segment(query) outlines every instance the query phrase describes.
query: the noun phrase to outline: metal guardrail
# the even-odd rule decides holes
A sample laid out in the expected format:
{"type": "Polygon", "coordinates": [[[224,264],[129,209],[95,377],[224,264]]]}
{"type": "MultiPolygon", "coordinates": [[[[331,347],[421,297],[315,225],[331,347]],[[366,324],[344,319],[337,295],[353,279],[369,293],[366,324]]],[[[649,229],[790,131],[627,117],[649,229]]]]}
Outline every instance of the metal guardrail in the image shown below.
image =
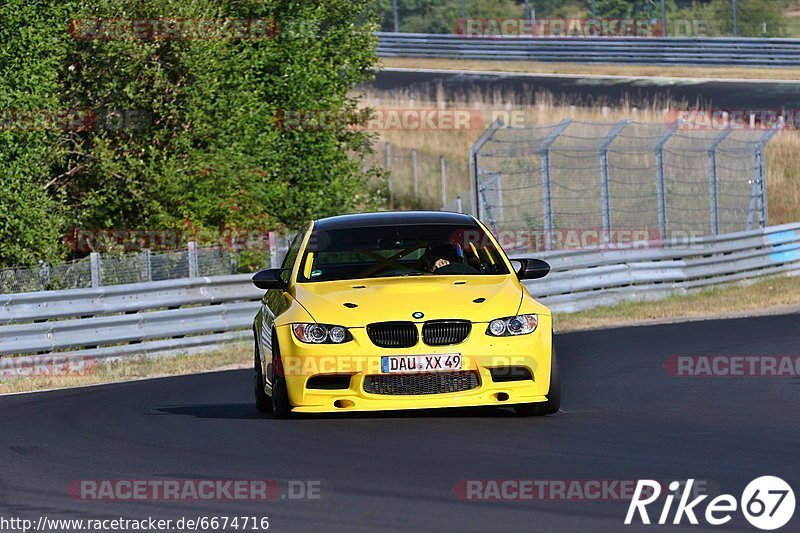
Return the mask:
{"type": "Polygon", "coordinates": [[[251,274],[244,274],[143,283],[83,289],[0,295],[0,355],[32,353],[65,352],[65,357],[102,357],[185,348],[239,338],[249,329],[263,293],[251,284],[251,274]]]}
{"type": "Polygon", "coordinates": [[[632,64],[685,65],[796,66],[800,65],[800,39],[758,38],[696,38],[594,37],[480,37],[452,34],[426,34],[378,32],[378,55],[382,57],[401,57],[461,59],[512,60],[593,63],[628,63],[632,64]]]}
{"type": "MultiPolygon", "coordinates": [[[[262,291],[252,286],[249,274],[187,279],[83,289],[0,295],[0,355],[57,354],[65,359],[100,358],[218,346],[225,342],[247,339],[262,291]]],[[[800,227],[798,223],[745,232],[699,238],[688,241],[636,243],[611,250],[566,250],[527,254],[549,260],[553,272],[544,279],[526,282],[530,292],[556,312],[569,312],[629,300],[658,298],[700,287],[781,273],[800,272],[800,227]]],[[[13,367],[42,364],[36,356],[0,359],[0,377],[13,359],[13,367]]]]}
{"type": "Polygon", "coordinates": [[[573,312],[630,300],[658,299],[693,289],[770,275],[800,271],[800,224],[789,224],[752,231],[698,238],[685,241],[642,243],[601,251],[557,251],[525,255],[545,259],[551,264],[552,272],[541,280],[525,282],[530,292],[553,310],[559,312],[573,312]]]}

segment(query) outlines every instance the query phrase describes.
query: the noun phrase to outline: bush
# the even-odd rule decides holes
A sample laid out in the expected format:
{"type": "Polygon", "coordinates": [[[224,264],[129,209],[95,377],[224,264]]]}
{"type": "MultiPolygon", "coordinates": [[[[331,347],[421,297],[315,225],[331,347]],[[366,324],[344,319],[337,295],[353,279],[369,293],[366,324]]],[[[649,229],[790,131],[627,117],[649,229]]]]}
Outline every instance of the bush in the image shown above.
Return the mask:
{"type": "Polygon", "coordinates": [[[278,0],[75,0],[67,3],[12,0],[0,7],[0,64],[11,65],[14,79],[0,81],[0,108],[91,110],[98,115],[98,124],[108,126],[114,109],[138,120],[119,129],[20,131],[2,131],[0,213],[0,264],[29,264],[37,259],[51,259],[63,252],[59,236],[69,228],[199,229],[218,233],[283,225],[294,227],[310,218],[375,206],[375,198],[367,194],[365,181],[382,173],[376,168],[362,174],[359,158],[370,150],[370,135],[342,123],[311,132],[283,128],[276,118],[283,110],[338,112],[356,107],[352,87],[373,77],[377,61],[373,23],[368,0],[319,0],[315,2],[285,2],[278,0]],[[87,36],[85,20],[106,19],[204,18],[256,19],[277,22],[277,32],[270,38],[207,40],[73,39],[67,31],[87,36]]]}

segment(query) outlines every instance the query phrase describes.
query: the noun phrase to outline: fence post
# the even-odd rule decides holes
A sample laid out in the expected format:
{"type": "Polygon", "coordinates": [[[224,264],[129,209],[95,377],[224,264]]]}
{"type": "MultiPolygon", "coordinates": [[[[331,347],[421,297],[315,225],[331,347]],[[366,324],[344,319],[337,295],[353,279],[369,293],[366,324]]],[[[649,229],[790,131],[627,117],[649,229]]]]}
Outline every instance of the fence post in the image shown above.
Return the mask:
{"type": "Polygon", "coordinates": [[[602,220],[604,237],[604,242],[609,242],[611,238],[610,194],[609,190],[608,163],[608,153],[611,144],[630,122],[629,120],[624,120],[617,123],[610,131],[600,146],[599,150],[600,154],[600,185],[602,216],[602,220]]]}
{"type": "Polygon", "coordinates": [[[90,252],[90,261],[91,283],[92,287],[94,288],[102,286],[101,261],[100,256],[98,252],[90,252]]]}
{"type": "Polygon", "coordinates": [[[197,246],[195,241],[189,241],[188,244],[188,255],[189,277],[198,277],[199,273],[197,251],[197,246]]]}
{"type": "Polygon", "coordinates": [[[278,237],[275,231],[271,231],[268,233],[269,239],[269,247],[270,265],[270,269],[279,268],[280,266],[278,255],[278,237]]]}
{"type": "Polygon", "coordinates": [[[412,169],[413,187],[415,200],[419,200],[419,184],[417,164],[417,154],[416,149],[411,150],[412,165],[412,169]]]}
{"type": "Polygon", "coordinates": [[[677,123],[671,127],[660,137],[655,146],[656,176],[657,183],[658,211],[660,238],[663,242],[667,237],[668,225],[667,208],[666,191],[664,171],[663,149],[667,142],[675,133],[679,125],[677,123]]]}
{"type": "Polygon", "coordinates": [[[445,158],[441,155],[439,159],[440,165],[441,185],[441,189],[442,209],[445,210],[447,206],[447,201],[446,178],[446,165],[445,158]]]}
{"type": "Polygon", "coordinates": [[[572,123],[572,119],[564,119],[547,135],[540,147],[540,172],[542,191],[543,213],[544,247],[546,251],[552,249],[552,234],[554,227],[552,212],[551,181],[550,172],[550,160],[549,155],[551,146],[562,132],[572,123]]]}
{"type": "Polygon", "coordinates": [[[504,222],[504,205],[503,201],[502,178],[502,174],[498,172],[496,179],[496,188],[497,194],[498,204],[496,212],[496,218],[495,225],[498,220],[504,222]]]}
{"type": "Polygon", "coordinates": [[[719,146],[731,133],[731,128],[726,128],[717,136],[708,149],[708,157],[709,161],[708,172],[709,182],[710,214],[711,232],[715,235],[719,234],[718,188],[716,161],[716,154],[719,146]]]}
{"type": "MultiPolygon", "coordinates": [[[[479,206],[485,208],[485,213],[481,216],[488,224],[491,229],[495,230],[497,225],[497,218],[495,215],[495,207],[498,211],[502,211],[502,207],[500,205],[493,205],[489,200],[487,193],[487,185],[484,183],[480,183],[478,188],[479,190],[479,206]]],[[[493,179],[494,181],[495,191],[499,185],[500,173],[498,172],[487,172],[482,174],[486,176],[486,180],[493,179]]],[[[500,203],[499,194],[498,190],[498,204],[500,203]]]]}
{"type": "Polygon", "coordinates": [[[237,240],[234,236],[231,248],[230,258],[230,262],[231,274],[236,274],[238,271],[238,245],[237,240]]]}
{"type": "Polygon", "coordinates": [[[47,290],[51,280],[51,268],[49,264],[45,261],[39,260],[39,278],[41,290],[47,290]]]}
{"type": "Polygon", "coordinates": [[[393,187],[391,170],[392,166],[392,151],[391,144],[387,142],[385,145],[386,167],[388,174],[387,183],[390,205],[393,205],[393,187]]]}
{"type": "Polygon", "coordinates": [[[766,146],[770,141],[778,132],[780,128],[774,128],[764,134],[759,141],[757,148],[759,157],[758,160],[759,165],[758,166],[760,176],[761,209],[762,217],[762,228],[768,227],[768,206],[767,199],[766,176],[766,171],[765,154],[766,146]]]}
{"type": "Polygon", "coordinates": [[[150,249],[148,248],[142,250],[144,262],[144,273],[146,281],[150,282],[153,280],[152,275],[152,254],[150,249]]]}
{"type": "Polygon", "coordinates": [[[490,125],[470,148],[468,156],[470,185],[470,200],[471,214],[479,219],[480,215],[478,210],[479,200],[478,198],[479,188],[478,180],[480,171],[478,161],[479,151],[494,134],[497,130],[503,126],[503,122],[499,117],[490,125]]]}

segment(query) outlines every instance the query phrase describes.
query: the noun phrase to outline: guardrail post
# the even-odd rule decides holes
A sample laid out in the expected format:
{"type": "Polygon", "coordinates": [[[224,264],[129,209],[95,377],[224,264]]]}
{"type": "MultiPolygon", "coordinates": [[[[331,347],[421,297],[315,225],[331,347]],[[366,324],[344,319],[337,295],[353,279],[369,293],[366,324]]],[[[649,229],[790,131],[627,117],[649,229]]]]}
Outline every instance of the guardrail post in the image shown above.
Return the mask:
{"type": "Polygon", "coordinates": [[[599,150],[600,154],[600,186],[602,215],[602,219],[604,238],[604,242],[610,242],[611,232],[610,199],[608,176],[608,153],[611,144],[631,121],[625,120],[617,123],[610,131],[600,146],[599,150]]]}
{"type": "Polygon", "coordinates": [[[447,200],[446,177],[446,165],[445,158],[441,155],[439,159],[440,166],[441,186],[441,190],[442,208],[443,210],[447,208],[447,200]]]}
{"type": "Polygon", "coordinates": [[[719,234],[718,186],[716,162],[716,156],[719,145],[731,134],[731,128],[725,128],[715,139],[710,146],[708,150],[709,166],[708,164],[709,186],[710,208],[710,214],[711,232],[715,235],[719,234]]]}
{"type": "Polygon", "coordinates": [[[152,280],[152,254],[151,249],[147,248],[142,251],[144,263],[144,277],[146,281],[151,282],[152,280]]]}
{"type": "Polygon", "coordinates": [[[411,149],[412,169],[412,174],[414,194],[415,200],[419,200],[419,184],[417,164],[417,154],[416,149],[411,149]]]}
{"type": "Polygon", "coordinates": [[[540,173],[542,189],[543,213],[544,247],[546,251],[552,249],[552,234],[554,227],[552,212],[551,181],[550,174],[550,160],[549,155],[551,146],[562,132],[572,123],[572,119],[565,119],[557,125],[554,128],[543,141],[540,147],[540,173]]]}
{"type": "Polygon", "coordinates": [[[189,277],[198,277],[199,275],[197,248],[196,242],[190,241],[188,244],[188,257],[189,277]]]}
{"type": "Polygon", "coordinates": [[[90,262],[91,284],[93,288],[102,286],[101,261],[100,256],[98,252],[90,252],[90,262]]]}
{"type": "Polygon", "coordinates": [[[657,184],[658,210],[660,238],[663,241],[667,239],[668,224],[667,209],[666,191],[664,171],[663,150],[664,146],[677,130],[679,124],[677,123],[660,137],[655,146],[656,176],[657,184]]]}
{"type": "Polygon", "coordinates": [[[471,214],[477,218],[480,218],[478,192],[479,194],[479,184],[478,182],[480,170],[479,165],[479,153],[481,149],[491,138],[497,130],[503,126],[503,121],[498,118],[487,128],[479,138],[471,147],[469,151],[469,161],[470,193],[470,200],[471,214]]]}

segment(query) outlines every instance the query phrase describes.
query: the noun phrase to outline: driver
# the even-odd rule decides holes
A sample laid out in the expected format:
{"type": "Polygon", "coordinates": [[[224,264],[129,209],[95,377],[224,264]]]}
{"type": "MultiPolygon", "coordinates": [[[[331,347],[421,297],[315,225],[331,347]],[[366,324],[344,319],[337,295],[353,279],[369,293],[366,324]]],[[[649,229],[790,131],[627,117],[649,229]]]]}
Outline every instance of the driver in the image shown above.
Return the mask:
{"type": "Polygon", "coordinates": [[[425,261],[424,266],[425,270],[429,272],[435,272],[439,269],[451,264],[453,262],[461,262],[459,255],[452,245],[448,244],[442,244],[435,246],[429,247],[424,254],[425,261]]]}

